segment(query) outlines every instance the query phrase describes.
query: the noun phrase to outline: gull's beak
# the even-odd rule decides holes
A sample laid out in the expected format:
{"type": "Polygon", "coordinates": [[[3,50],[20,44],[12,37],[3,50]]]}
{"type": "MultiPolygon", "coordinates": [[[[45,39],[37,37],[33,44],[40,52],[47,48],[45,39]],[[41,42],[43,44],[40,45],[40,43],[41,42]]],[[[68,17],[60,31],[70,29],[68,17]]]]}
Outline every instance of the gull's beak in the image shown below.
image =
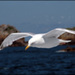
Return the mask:
{"type": "Polygon", "coordinates": [[[26,46],[25,50],[26,50],[31,46],[26,46]]]}

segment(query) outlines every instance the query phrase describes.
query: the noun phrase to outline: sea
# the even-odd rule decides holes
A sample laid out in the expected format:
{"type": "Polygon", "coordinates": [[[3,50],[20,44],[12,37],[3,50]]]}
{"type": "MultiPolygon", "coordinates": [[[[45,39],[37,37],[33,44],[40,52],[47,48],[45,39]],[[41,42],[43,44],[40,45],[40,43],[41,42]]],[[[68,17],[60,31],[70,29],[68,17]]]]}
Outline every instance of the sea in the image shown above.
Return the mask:
{"type": "Polygon", "coordinates": [[[58,51],[64,49],[68,46],[58,46],[56,47],[47,49],[43,48],[32,48],[32,47],[25,51],[25,47],[8,47],[0,51],[0,75],[3,75],[1,74],[6,75],[6,74],[9,75],[23,75],[21,74],[26,75],[70,75],[68,74],[73,75],[75,74],[75,52],[60,52],[58,51]]]}

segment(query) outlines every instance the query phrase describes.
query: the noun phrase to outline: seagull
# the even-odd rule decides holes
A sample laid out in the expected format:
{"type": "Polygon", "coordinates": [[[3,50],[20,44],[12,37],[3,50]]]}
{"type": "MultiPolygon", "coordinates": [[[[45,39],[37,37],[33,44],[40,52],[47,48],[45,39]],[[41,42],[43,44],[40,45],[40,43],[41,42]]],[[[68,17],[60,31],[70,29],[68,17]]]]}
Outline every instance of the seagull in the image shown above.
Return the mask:
{"type": "Polygon", "coordinates": [[[19,39],[30,36],[32,37],[28,40],[28,44],[25,49],[26,50],[30,47],[44,48],[50,48],[58,46],[60,43],[67,43],[72,41],[70,40],[63,40],[58,38],[59,36],[66,32],[73,34],[75,34],[75,31],[69,30],[62,28],[56,28],[46,33],[35,34],[31,33],[25,33],[23,32],[19,33],[21,32],[17,33],[12,33],[3,40],[5,41],[2,42],[0,46],[0,50],[4,49],[2,48],[8,47],[8,46],[13,44],[13,42],[19,39]]]}

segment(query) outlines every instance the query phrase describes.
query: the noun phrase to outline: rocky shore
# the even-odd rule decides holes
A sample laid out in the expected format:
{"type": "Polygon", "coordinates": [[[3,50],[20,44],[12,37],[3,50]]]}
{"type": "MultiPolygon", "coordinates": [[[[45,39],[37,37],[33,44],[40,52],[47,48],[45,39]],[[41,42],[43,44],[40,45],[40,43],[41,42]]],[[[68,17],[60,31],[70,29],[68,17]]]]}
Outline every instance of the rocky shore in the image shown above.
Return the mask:
{"type": "MultiPolygon", "coordinates": [[[[2,42],[9,34],[14,33],[21,32],[19,31],[14,27],[10,25],[7,25],[3,24],[1,25],[0,26],[0,45],[2,42]]],[[[58,38],[66,40],[71,40],[73,41],[65,44],[63,45],[68,45],[69,47],[63,50],[59,50],[62,51],[75,51],[75,48],[71,48],[70,45],[75,45],[75,35],[73,34],[67,33],[62,34],[59,38],[58,36],[58,38]]],[[[23,39],[20,39],[14,42],[13,43],[11,46],[26,46],[27,45],[27,41],[25,41],[25,38],[21,38],[23,39]]],[[[66,28],[70,30],[75,30],[75,27],[71,28],[66,28]]]]}
{"type": "MultiPolygon", "coordinates": [[[[59,37],[58,36],[59,39],[68,40],[73,40],[70,42],[63,45],[67,45],[67,48],[59,51],[63,51],[66,52],[75,51],[75,48],[71,48],[70,45],[75,45],[75,35],[73,34],[67,33],[67,32],[63,34],[59,37]]],[[[67,29],[75,31],[75,27],[71,28],[65,28],[67,29]]]]}

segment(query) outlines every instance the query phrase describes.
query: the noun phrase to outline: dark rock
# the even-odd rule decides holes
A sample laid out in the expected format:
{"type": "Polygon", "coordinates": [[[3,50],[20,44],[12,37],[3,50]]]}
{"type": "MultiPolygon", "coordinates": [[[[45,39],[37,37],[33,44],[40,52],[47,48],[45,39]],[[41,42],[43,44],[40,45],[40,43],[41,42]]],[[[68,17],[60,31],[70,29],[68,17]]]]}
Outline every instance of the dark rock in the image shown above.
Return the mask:
{"type": "Polygon", "coordinates": [[[60,50],[57,52],[75,52],[75,48],[67,47],[66,49],[60,50]]]}
{"type": "MultiPolygon", "coordinates": [[[[75,45],[75,34],[67,33],[68,32],[65,33],[58,37],[60,39],[67,40],[71,40],[71,42],[65,44],[68,45],[75,45]]],[[[67,28],[67,29],[75,31],[75,27],[71,28],[67,28]]]]}
{"type": "MultiPolygon", "coordinates": [[[[70,45],[75,45],[75,34],[67,33],[67,32],[58,37],[59,39],[68,40],[73,40],[71,42],[63,44],[63,45],[67,45],[70,46],[65,49],[63,50],[59,50],[62,51],[68,52],[71,51],[75,51],[75,48],[71,48],[70,45]]],[[[75,27],[71,28],[67,28],[67,29],[75,31],[75,27]]]]}

